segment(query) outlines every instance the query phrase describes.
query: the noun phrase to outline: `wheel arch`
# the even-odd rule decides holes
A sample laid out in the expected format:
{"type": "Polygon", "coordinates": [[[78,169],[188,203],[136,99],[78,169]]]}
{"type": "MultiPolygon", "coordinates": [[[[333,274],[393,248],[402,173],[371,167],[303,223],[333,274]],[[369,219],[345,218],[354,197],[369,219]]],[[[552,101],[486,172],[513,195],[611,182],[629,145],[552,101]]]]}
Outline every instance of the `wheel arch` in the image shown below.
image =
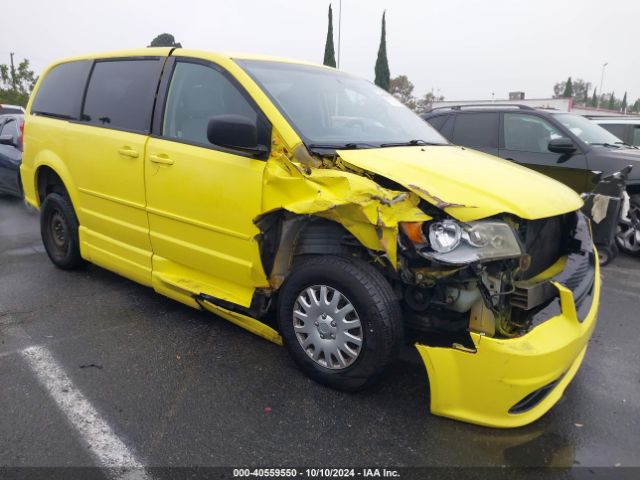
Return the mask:
{"type": "Polygon", "coordinates": [[[40,208],[47,194],[53,191],[60,191],[60,186],[71,200],[73,206],[77,205],[77,192],[68,169],[61,159],[57,156],[47,155],[39,161],[35,167],[35,172],[33,178],[33,186],[35,194],[36,207],[40,208]]]}
{"type": "Polygon", "coordinates": [[[278,290],[290,272],[295,257],[303,255],[352,255],[368,257],[368,253],[376,254],[366,247],[340,223],[315,215],[301,215],[279,210],[263,216],[255,223],[261,230],[258,240],[264,270],[273,289],[278,290]]]}

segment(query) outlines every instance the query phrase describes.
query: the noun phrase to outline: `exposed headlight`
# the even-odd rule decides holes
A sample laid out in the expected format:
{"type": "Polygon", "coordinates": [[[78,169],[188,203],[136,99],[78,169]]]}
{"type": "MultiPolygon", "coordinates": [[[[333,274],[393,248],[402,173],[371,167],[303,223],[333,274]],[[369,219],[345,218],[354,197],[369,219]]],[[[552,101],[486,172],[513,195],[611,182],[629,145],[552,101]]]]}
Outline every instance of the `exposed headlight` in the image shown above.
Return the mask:
{"type": "Polygon", "coordinates": [[[437,252],[442,253],[446,253],[451,251],[458,247],[460,243],[462,235],[462,229],[458,223],[449,220],[435,222],[429,225],[429,232],[428,236],[431,248],[437,252]]]}
{"type": "Polygon", "coordinates": [[[431,222],[428,227],[429,246],[421,248],[418,252],[424,257],[448,264],[459,265],[485,260],[497,260],[517,257],[523,254],[520,243],[512,227],[501,221],[478,221],[462,224],[452,220],[431,222]]]}

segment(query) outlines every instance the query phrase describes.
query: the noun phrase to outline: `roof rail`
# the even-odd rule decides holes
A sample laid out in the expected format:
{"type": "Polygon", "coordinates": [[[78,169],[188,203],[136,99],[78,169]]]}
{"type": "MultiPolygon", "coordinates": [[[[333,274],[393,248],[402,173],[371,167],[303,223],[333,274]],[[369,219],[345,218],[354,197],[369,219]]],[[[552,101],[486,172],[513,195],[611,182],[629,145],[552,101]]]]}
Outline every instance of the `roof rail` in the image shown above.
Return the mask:
{"type": "Polygon", "coordinates": [[[467,108],[487,107],[498,108],[512,108],[524,110],[535,110],[535,108],[527,105],[519,104],[512,104],[490,103],[479,103],[477,104],[470,104],[458,105],[444,106],[433,108],[428,112],[432,112],[438,110],[456,110],[458,111],[467,108]]]}

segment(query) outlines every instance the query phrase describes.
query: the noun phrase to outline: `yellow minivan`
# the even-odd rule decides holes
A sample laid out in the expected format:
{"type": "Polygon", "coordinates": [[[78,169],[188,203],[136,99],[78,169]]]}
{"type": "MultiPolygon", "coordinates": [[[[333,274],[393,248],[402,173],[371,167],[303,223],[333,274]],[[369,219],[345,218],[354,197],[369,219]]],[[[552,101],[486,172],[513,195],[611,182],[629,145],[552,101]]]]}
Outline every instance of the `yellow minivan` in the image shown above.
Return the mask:
{"type": "Polygon", "coordinates": [[[21,174],[27,202],[40,209],[42,240],[52,263],[63,269],[75,269],[87,261],[118,273],[188,305],[211,312],[286,348],[305,374],[331,387],[355,392],[379,380],[404,343],[416,345],[429,377],[432,413],[488,426],[515,427],[537,419],[554,405],[578,370],[596,322],[600,283],[588,222],[580,212],[582,201],[571,189],[542,175],[494,157],[452,145],[389,94],[365,80],[331,68],[285,60],[243,55],[225,55],[184,49],[152,48],[70,58],[53,64],[40,77],[27,108],[21,174]]]}

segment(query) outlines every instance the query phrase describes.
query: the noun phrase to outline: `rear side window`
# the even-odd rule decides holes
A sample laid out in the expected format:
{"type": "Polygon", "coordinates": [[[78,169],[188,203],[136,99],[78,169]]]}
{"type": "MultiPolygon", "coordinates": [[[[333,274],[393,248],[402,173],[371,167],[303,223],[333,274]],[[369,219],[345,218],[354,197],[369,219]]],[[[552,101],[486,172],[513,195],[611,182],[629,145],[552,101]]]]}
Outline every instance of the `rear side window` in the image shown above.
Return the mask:
{"type": "Polygon", "coordinates": [[[640,146],[640,126],[635,126],[633,132],[632,144],[636,146],[640,146]]]}
{"type": "Polygon", "coordinates": [[[115,60],[97,61],[92,71],[88,86],[82,114],[82,120],[97,125],[145,133],[149,132],[150,128],[152,109],[162,64],[159,58],[151,59],[115,60]]]}
{"type": "Polygon", "coordinates": [[[23,110],[20,108],[14,107],[0,106],[0,114],[22,114],[23,110]]]}
{"type": "Polygon", "coordinates": [[[456,115],[455,123],[452,143],[459,145],[483,148],[498,148],[498,134],[499,130],[498,123],[499,118],[498,113],[484,112],[482,113],[461,113],[456,115]]]}
{"type": "Polygon", "coordinates": [[[59,118],[74,119],[79,119],[83,94],[88,74],[91,67],[91,61],[78,61],[61,64],[53,68],[42,81],[32,105],[31,113],[59,118]]]}

